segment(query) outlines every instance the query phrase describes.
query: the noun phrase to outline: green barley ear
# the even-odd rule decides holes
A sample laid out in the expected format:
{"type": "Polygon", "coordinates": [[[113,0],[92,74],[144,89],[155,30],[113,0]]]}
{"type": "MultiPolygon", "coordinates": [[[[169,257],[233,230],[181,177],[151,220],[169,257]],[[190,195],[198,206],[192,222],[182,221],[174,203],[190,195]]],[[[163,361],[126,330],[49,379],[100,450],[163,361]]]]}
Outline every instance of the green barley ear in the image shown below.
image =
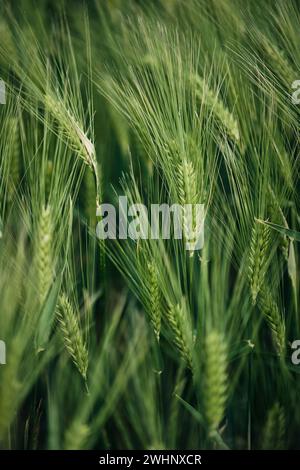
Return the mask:
{"type": "Polygon", "coordinates": [[[46,93],[44,97],[44,102],[45,106],[50,112],[59,124],[61,130],[62,130],[69,145],[77,155],[93,172],[95,181],[97,201],[100,193],[100,178],[94,143],[90,140],[84,130],[69,110],[50,93],[46,93]]]}
{"type": "Polygon", "coordinates": [[[253,305],[257,304],[256,303],[257,297],[263,283],[266,272],[266,260],[267,250],[269,245],[270,235],[270,231],[269,227],[258,223],[254,221],[254,225],[252,229],[252,234],[250,246],[249,259],[249,279],[252,298],[253,305]]]}
{"type": "Polygon", "coordinates": [[[270,62],[272,65],[273,69],[280,78],[286,83],[289,88],[293,82],[298,75],[296,70],[293,69],[288,59],[285,55],[283,51],[278,48],[275,43],[270,41],[266,36],[263,36],[262,41],[261,39],[260,44],[265,53],[268,57],[270,62]]]}
{"type": "Polygon", "coordinates": [[[227,396],[227,349],[223,338],[217,331],[213,330],[207,334],[205,341],[205,358],[204,391],[203,389],[204,397],[204,413],[207,423],[209,431],[211,435],[216,431],[224,415],[227,396]]]}
{"type": "Polygon", "coordinates": [[[65,438],[64,447],[65,450],[80,450],[85,448],[85,445],[91,431],[89,427],[85,424],[83,424],[75,420],[67,430],[65,434],[65,438]]]}
{"type": "Polygon", "coordinates": [[[198,199],[198,194],[196,177],[196,173],[192,162],[185,159],[178,165],[178,188],[179,200],[182,205],[190,203],[193,204],[197,203],[198,199]]]}
{"type": "Polygon", "coordinates": [[[199,97],[208,108],[212,112],[219,123],[225,130],[230,139],[234,142],[238,144],[240,143],[240,136],[238,123],[233,115],[226,107],[218,94],[209,88],[207,84],[199,75],[193,77],[192,81],[196,87],[196,92],[199,97]]]}
{"type": "Polygon", "coordinates": [[[265,317],[270,327],[272,334],[273,341],[278,354],[281,356],[283,356],[285,352],[285,322],[280,312],[277,304],[273,298],[271,292],[267,289],[263,288],[261,292],[258,303],[261,311],[265,317]]]}
{"type": "Polygon", "coordinates": [[[64,104],[59,102],[56,97],[50,93],[45,93],[44,100],[45,108],[50,111],[59,124],[61,129],[64,133],[69,144],[72,148],[84,162],[87,165],[93,169],[94,165],[95,152],[93,143],[88,138],[80,126],[76,119],[66,107],[64,104]]]}
{"type": "Polygon", "coordinates": [[[85,381],[87,376],[88,362],[88,353],[79,324],[77,316],[68,298],[64,293],[60,297],[57,315],[65,346],[79,372],[80,372],[85,381]]]}
{"type": "Polygon", "coordinates": [[[147,303],[148,311],[151,323],[153,327],[155,335],[158,341],[160,337],[161,323],[161,297],[158,279],[158,275],[157,268],[153,262],[147,263],[148,273],[148,277],[146,283],[148,301],[147,303]]]}
{"type": "MultiPolygon", "coordinates": [[[[178,185],[177,189],[180,203],[183,208],[183,218],[182,222],[184,238],[188,241],[190,245],[196,247],[201,227],[202,220],[197,220],[195,204],[199,203],[199,199],[200,199],[195,168],[192,162],[184,159],[177,166],[178,185]],[[185,208],[189,203],[191,206],[191,214],[188,214],[185,208]]],[[[189,252],[191,258],[195,254],[192,248],[189,252]]]]}
{"type": "Polygon", "coordinates": [[[186,363],[189,368],[193,371],[192,350],[191,352],[192,338],[191,326],[190,324],[184,300],[181,304],[173,305],[168,308],[166,312],[166,318],[168,325],[172,331],[174,343],[178,349],[182,357],[186,363]]]}
{"type": "Polygon", "coordinates": [[[270,410],[269,410],[266,423],[263,431],[262,448],[264,450],[280,450],[284,449],[284,441],[286,424],[285,421],[285,415],[283,407],[277,401],[270,410]]]}
{"type": "Polygon", "coordinates": [[[51,286],[53,279],[53,254],[52,250],[53,238],[53,228],[51,207],[48,205],[42,207],[38,225],[35,249],[35,265],[40,302],[43,303],[51,286]]]}

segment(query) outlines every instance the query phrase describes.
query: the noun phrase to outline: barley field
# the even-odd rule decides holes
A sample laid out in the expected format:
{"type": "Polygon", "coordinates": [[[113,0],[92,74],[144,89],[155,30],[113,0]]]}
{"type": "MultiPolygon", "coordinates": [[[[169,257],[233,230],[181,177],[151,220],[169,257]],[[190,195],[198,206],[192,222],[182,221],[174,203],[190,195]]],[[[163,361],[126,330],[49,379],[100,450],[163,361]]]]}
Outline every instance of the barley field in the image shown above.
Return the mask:
{"type": "MultiPolygon", "coordinates": [[[[5,0],[0,3],[0,441],[0,449],[148,449],[300,449],[300,313],[299,278],[300,206],[299,189],[300,47],[300,8],[297,0],[95,0],[91,1],[5,0]],[[166,238],[160,226],[156,240],[146,235],[140,226],[140,237],[120,236],[120,197],[126,197],[129,204],[204,207],[201,225],[192,211],[191,224],[196,232],[202,230],[201,246],[187,237],[188,220],[183,216],[183,238],[177,239],[172,228],[166,238]],[[105,203],[116,208],[116,237],[102,236],[105,203]]],[[[137,214],[123,214],[138,225],[143,225],[137,214]]]]}

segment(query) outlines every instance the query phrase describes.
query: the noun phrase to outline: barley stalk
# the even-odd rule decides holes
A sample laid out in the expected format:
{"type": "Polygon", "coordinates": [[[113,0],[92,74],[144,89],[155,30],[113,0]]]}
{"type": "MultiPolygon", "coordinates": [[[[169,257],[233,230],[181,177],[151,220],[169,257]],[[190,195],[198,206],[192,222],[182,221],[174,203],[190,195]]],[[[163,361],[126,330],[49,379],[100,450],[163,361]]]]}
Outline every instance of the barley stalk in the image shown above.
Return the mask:
{"type": "MultiPolygon", "coordinates": [[[[89,139],[73,115],[70,110],[61,105],[49,93],[45,95],[45,105],[49,110],[53,116],[58,122],[62,129],[69,144],[86,165],[92,170],[95,181],[95,212],[97,211],[100,205],[101,196],[100,177],[99,167],[97,161],[94,143],[89,139]]],[[[105,270],[105,241],[101,240],[99,244],[100,246],[100,262],[101,270],[105,270]]]]}

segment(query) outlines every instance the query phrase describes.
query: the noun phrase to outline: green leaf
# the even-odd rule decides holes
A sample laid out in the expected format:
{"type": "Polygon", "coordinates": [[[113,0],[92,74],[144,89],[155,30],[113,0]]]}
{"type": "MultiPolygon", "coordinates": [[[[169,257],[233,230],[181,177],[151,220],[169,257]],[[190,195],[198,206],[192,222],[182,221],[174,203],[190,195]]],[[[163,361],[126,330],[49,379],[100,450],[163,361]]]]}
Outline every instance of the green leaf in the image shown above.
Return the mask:
{"type": "MultiPolygon", "coordinates": [[[[202,425],[206,425],[204,419],[199,411],[198,411],[191,405],[182,398],[179,395],[175,394],[175,397],[180,401],[190,414],[194,417],[196,421],[202,425]]],[[[214,440],[219,447],[221,449],[225,450],[229,450],[229,448],[223,440],[219,433],[216,431],[210,436],[212,440],[214,440]]]]}
{"type": "Polygon", "coordinates": [[[48,295],[45,301],[40,314],[40,318],[38,328],[36,335],[36,346],[37,352],[44,351],[49,340],[50,335],[55,317],[57,301],[61,285],[61,275],[57,277],[57,278],[50,290],[48,295]]]}
{"type": "Polygon", "coordinates": [[[205,423],[204,419],[200,413],[199,411],[198,411],[191,405],[178,395],[176,394],[175,396],[189,412],[195,419],[198,422],[202,425],[206,424],[205,423]]]}
{"type": "Polygon", "coordinates": [[[300,241],[300,232],[293,230],[287,228],[280,225],[265,221],[264,221],[260,219],[254,219],[258,222],[262,224],[266,225],[282,234],[283,235],[287,236],[291,239],[293,239],[297,241],[300,241]]]}

